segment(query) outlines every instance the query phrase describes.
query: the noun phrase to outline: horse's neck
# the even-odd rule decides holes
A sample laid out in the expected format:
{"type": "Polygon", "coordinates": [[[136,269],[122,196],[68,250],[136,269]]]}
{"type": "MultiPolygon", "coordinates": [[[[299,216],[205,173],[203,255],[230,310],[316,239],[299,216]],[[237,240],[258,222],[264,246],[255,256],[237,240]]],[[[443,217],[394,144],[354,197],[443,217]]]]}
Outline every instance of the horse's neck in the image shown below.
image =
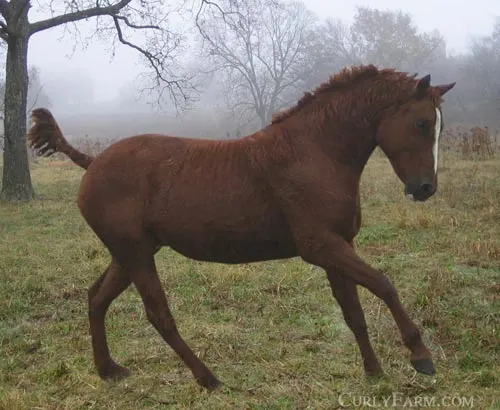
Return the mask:
{"type": "Polygon", "coordinates": [[[370,112],[364,115],[361,111],[360,113],[356,113],[349,119],[341,115],[337,116],[333,113],[330,118],[325,118],[325,125],[318,124],[318,131],[316,135],[313,139],[330,158],[334,162],[346,165],[355,173],[360,177],[366,165],[376,146],[375,134],[376,128],[370,112]]]}
{"type": "Polygon", "coordinates": [[[387,93],[384,89],[391,89],[390,84],[380,82],[377,88],[362,85],[357,89],[353,90],[352,95],[346,98],[343,94],[329,103],[333,106],[324,108],[323,112],[330,113],[322,118],[324,122],[315,124],[318,130],[316,139],[327,147],[329,156],[335,161],[348,164],[355,171],[361,175],[369,159],[377,146],[376,135],[382,113],[394,105],[400,104],[405,98],[404,94],[387,93]]]}
{"type": "MultiPolygon", "coordinates": [[[[334,162],[348,165],[359,178],[377,145],[375,137],[381,113],[392,105],[400,103],[404,96],[388,92],[385,89],[394,89],[390,83],[380,81],[376,88],[371,84],[362,84],[352,89],[338,92],[337,97],[326,103],[332,105],[328,107],[320,107],[325,101],[317,100],[305,106],[299,111],[281,121],[275,129],[273,125],[267,127],[266,132],[258,132],[248,140],[258,140],[269,149],[267,153],[272,159],[287,157],[286,149],[281,152],[282,147],[289,146],[294,151],[304,143],[303,138],[308,143],[317,144],[334,162]],[[274,133],[278,129],[278,136],[274,133]]],[[[294,153],[300,155],[300,148],[294,153]]]]}
{"type": "Polygon", "coordinates": [[[364,133],[359,132],[352,135],[344,135],[343,138],[342,144],[332,145],[332,149],[330,156],[334,162],[345,164],[360,178],[363,171],[369,159],[376,147],[375,137],[368,134],[369,130],[364,133]]]}

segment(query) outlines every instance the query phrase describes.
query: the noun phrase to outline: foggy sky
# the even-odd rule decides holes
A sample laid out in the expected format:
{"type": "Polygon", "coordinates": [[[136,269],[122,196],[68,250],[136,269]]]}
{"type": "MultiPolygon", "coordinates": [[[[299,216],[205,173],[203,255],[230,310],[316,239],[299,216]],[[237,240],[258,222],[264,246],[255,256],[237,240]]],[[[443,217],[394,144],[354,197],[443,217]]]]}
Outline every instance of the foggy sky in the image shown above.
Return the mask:
{"type": "MultiPolygon", "coordinates": [[[[78,45],[74,51],[75,41],[71,38],[64,38],[62,28],[55,28],[37,34],[30,40],[29,64],[38,66],[41,70],[42,82],[56,81],[57,75],[62,74],[66,76],[71,73],[90,77],[94,83],[95,98],[102,101],[114,99],[122,86],[133,81],[137,74],[145,70],[138,60],[138,53],[124,46],[118,47],[112,61],[108,44],[96,41],[85,50],[81,50],[78,45]]],[[[456,0],[421,0],[417,1],[383,0],[357,1],[351,4],[347,1],[323,0],[304,0],[305,5],[322,19],[328,17],[338,18],[350,23],[354,14],[356,5],[368,6],[372,8],[395,10],[399,9],[410,13],[421,31],[431,31],[437,28],[446,41],[448,52],[455,53],[465,51],[472,36],[491,35],[494,18],[500,15],[500,0],[476,0],[472,1],[456,0]]],[[[93,27],[92,22],[81,24],[81,31],[90,33],[93,27]]],[[[37,21],[39,17],[30,12],[30,21],[37,21]]]]}

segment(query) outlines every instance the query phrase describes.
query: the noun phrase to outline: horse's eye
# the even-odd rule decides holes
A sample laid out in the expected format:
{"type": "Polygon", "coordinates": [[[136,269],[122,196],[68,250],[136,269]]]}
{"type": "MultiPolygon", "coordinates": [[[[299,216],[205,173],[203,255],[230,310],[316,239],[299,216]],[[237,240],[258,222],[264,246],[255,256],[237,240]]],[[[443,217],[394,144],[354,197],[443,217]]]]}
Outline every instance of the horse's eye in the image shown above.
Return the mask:
{"type": "Polygon", "coordinates": [[[415,122],[415,126],[418,130],[422,131],[426,131],[427,127],[428,124],[426,120],[420,119],[415,122]]]}

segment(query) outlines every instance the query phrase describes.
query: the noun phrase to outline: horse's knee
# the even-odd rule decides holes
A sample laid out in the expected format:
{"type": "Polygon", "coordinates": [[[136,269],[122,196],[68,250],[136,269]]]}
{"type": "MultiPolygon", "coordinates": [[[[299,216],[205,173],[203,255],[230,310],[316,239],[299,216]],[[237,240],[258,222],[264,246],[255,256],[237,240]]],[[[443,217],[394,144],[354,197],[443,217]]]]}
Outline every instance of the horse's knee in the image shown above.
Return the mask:
{"type": "Polygon", "coordinates": [[[88,294],[88,312],[90,318],[97,318],[104,317],[106,313],[110,303],[102,299],[102,297],[98,296],[99,291],[101,286],[94,286],[89,289],[88,294]]]}
{"type": "Polygon", "coordinates": [[[87,293],[89,306],[92,302],[92,301],[97,294],[104,280],[104,275],[103,275],[91,285],[87,293]]]}

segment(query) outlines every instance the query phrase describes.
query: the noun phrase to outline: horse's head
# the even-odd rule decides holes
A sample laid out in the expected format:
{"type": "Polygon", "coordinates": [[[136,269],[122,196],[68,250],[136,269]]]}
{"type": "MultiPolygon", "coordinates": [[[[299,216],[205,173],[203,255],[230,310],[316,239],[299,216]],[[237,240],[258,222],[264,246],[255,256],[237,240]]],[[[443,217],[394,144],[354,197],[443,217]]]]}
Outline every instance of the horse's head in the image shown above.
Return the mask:
{"type": "Polygon", "coordinates": [[[433,195],[437,188],[438,148],[439,138],[443,125],[440,105],[441,97],[448,91],[454,87],[455,83],[435,86],[430,86],[430,75],[428,75],[416,81],[412,96],[406,102],[399,106],[385,111],[382,116],[376,136],[378,144],[389,159],[397,175],[405,185],[405,193],[410,199],[418,201],[425,201],[433,195]]]}

